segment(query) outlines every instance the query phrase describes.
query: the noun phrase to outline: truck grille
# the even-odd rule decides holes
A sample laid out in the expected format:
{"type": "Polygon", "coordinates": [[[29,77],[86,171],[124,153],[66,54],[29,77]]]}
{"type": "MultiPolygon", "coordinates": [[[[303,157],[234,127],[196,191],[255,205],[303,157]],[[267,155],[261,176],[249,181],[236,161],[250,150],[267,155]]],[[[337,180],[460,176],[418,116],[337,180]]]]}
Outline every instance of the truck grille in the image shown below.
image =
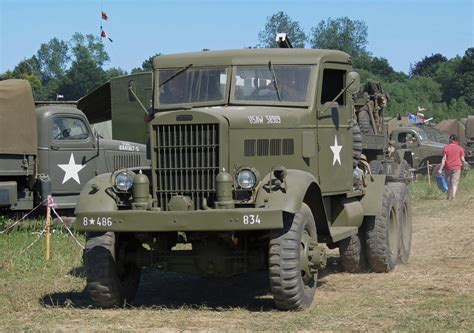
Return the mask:
{"type": "Polygon", "coordinates": [[[168,202],[173,195],[182,195],[189,196],[193,201],[195,210],[202,209],[202,199],[206,198],[210,206],[215,200],[216,187],[215,179],[219,170],[219,139],[218,124],[182,124],[178,125],[158,125],[154,127],[156,146],[154,150],[156,158],[156,171],[157,186],[156,190],[158,205],[162,210],[169,211],[168,202]]]}
{"type": "Polygon", "coordinates": [[[141,162],[141,157],[139,154],[119,153],[114,153],[113,160],[113,170],[128,168],[138,167],[142,165],[141,162]]]}

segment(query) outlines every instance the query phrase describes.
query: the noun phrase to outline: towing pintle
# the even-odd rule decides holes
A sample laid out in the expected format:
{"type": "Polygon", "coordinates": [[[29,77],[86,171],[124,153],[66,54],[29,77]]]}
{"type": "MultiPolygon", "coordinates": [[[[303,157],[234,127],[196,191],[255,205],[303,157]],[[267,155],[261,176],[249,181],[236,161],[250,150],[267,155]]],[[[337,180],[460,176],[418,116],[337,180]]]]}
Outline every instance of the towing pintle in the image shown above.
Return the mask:
{"type": "Polygon", "coordinates": [[[277,33],[276,38],[276,43],[278,44],[279,48],[293,48],[291,42],[286,33],[277,33]]]}

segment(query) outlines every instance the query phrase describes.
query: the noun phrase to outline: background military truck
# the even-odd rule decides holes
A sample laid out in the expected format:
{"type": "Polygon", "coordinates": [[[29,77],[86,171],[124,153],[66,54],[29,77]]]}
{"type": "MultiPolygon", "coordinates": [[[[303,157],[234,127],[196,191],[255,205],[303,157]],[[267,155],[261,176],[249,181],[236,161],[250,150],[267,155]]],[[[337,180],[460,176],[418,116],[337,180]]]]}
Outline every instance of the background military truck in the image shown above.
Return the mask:
{"type": "Polygon", "coordinates": [[[144,114],[138,102],[142,100],[146,109],[151,108],[152,92],[152,72],[141,73],[117,77],[113,78],[87,95],[78,100],[77,107],[84,112],[92,126],[101,136],[105,138],[135,142],[145,144],[148,139],[147,125],[143,120],[144,114]],[[129,88],[132,88],[139,100],[138,101],[129,88]]]}
{"type": "Polygon", "coordinates": [[[405,173],[409,175],[414,172],[426,172],[427,162],[431,165],[436,164],[440,164],[443,156],[442,150],[445,144],[436,141],[434,134],[436,130],[426,125],[421,125],[417,126],[409,122],[405,116],[405,122],[401,117],[393,118],[390,122],[393,124],[386,124],[384,114],[385,109],[389,101],[389,97],[383,90],[380,83],[369,79],[354,96],[355,113],[363,136],[363,148],[366,149],[366,154],[372,168],[372,171],[376,173],[381,172],[382,164],[375,156],[379,154],[377,149],[371,149],[369,144],[375,140],[380,142],[380,139],[374,139],[374,135],[382,135],[388,137],[392,145],[397,151],[396,156],[399,156],[404,165],[402,167],[405,173]],[[430,132],[427,134],[424,129],[430,132]],[[412,170],[407,173],[407,169],[412,170]]]}
{"type": "Polygon", "coordinates": [[[465,156],[466,162],[467,162],[472,165],[474,165],[474,115],[469,115],[467,118],[465,128],[466,143],[465,148],[465,156]]]}
{"type": "Polygon", "coordinates": [[[142,266],[156,267],[165,271],[192,272],[211,277],[224,277],[255,270],[267,270],[274,301],[279,309],[301,309],[309,307],[313,301],[318,273],[326,264],[325,245],[339,248],[344,267],[351,272],[365,271],[388,272],[399,262],[408,260],[411,243],[411,207],[406,185],[396,172],[400,163],[388,148],[386,135],[375,135],[367,144],[372,155],[383,163],[388,174],[371,174],[368,163],[361,158],[363,137],[353,115],[352,93],[359,91],[359,75],[352,71],[351,56],[340,51],[299,49],[247,49],[240,50],[200,52],[156,57],[153,62],[153,118],[149,123],[152,166],[150,170],[123,170],[90,179],[82,191],[76,210],[76,229],[87,232],[85,260],[88,291],[94,303],[101,307],[119,306],[132,300],[137,290],[142,266]]]}
{"type": "Polygon", "coordinates": [[[443,155],[443,149],[445,144],[431,140],[422,127],[416,126],[402,126],[400,127],[395,127],[390,134],[390,138],[397,149],[399,154],[407,161],[411,169],[416,172],[423,173],[427,173],[427,164],[434,165],[440,165],[443,155]]]}
{"type": "Polygon", "coordinates": [[[5,80],[0,82],[0,209],[19,210],[29,210],[39,203],[44,202],[47,195],[52,194],[60,209],[74,208],[83,185],[90,179],[102,173],[126,167],[131,167],[146,164],[145,145],[123,141],[105,140],[94,136],[86,116],[71,103],[39,102],[36,108],[28,80],[5,80]]]}

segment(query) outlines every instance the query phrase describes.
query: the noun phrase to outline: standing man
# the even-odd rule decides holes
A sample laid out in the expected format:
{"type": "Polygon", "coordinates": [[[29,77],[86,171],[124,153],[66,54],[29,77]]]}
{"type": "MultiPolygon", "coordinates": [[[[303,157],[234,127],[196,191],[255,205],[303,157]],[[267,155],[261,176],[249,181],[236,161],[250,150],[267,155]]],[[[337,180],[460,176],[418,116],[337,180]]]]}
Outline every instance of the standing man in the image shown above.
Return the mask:
{"type": "Polygon", "coordinates": [[[441,173],[444,167],[446,170],[446,177],[448,181],[449,185],[448,190],[448,195],[447,199],[450,200],[454,199],[456,194],[457,188],[459,181],[462,168],[467,164],[464,158],[464,150],[458,143],[458,137],[454,134],[450,134],[449,139],[450,143],[444,147],[443,152],[443,157],[440,169],[439,169],[438,173],[441,173]]]}

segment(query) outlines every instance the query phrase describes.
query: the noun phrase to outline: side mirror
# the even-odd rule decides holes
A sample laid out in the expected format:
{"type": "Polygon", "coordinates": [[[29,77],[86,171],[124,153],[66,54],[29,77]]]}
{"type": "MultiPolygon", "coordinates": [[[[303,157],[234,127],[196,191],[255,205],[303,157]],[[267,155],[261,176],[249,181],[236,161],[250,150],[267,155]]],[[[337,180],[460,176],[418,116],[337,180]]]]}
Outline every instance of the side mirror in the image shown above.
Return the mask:
{"type": "Polygon", "coordinates": [[[360,89],[360,74],[354,71],[351,71],[347,73],[347,81],[346,79],[347,85],[347,91],[352,94],[353,94],[357,93],[360,89]]]}

